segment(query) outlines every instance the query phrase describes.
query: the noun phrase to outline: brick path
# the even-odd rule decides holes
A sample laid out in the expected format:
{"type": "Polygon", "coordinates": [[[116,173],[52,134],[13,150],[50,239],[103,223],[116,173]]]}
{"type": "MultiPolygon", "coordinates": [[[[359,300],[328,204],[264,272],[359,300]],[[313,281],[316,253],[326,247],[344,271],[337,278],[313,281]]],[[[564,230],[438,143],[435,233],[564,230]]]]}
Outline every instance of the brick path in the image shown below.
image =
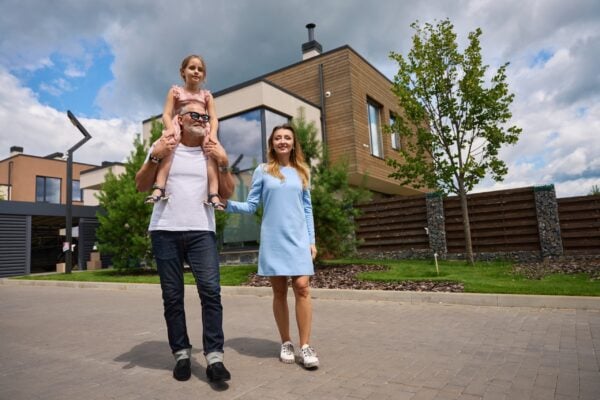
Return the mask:
{"type": "Polygon", "coordinates": [[[279,343],[271,313],[270,297],[259,295],[224,294],[226,350],[225,361],[234,378],[225,388],[208,385],[204,372],[205,364],[201,351],[200,306],[193,288],[188,288],[186,306],[191,340],[195,346],[192,378],[186,382],[176,382],[171,376],[172,360],[167,343],[159,287],[129,290],[81,288],[69,286],[26,286],[0,284],[0,399],[58,399],[162,399],[407,399],[414,400],[437,399],[600,399],[600,312],[595,310],[400,303],[387,301],[314,299],[313,344],[319,353],[322,365],[317,371],[306,371],[296,365],[284,365],[277,360],[279,343]]]}

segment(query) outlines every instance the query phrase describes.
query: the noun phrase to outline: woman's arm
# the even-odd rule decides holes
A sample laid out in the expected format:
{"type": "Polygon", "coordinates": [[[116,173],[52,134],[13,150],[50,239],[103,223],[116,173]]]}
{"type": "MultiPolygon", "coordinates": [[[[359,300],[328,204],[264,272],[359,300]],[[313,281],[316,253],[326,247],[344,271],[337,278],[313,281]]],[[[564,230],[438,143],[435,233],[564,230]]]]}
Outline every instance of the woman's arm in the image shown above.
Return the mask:
{"type": "Polygon", "coordinates": [[[307,188],[303,190],[303,198],[304,212],[308,233],[309,238],[311,255],[314,260],[317,255],[316,240],[315,236],[314,221],[312,210],[312,204],[310,190],[307,188]]]}
{"type": "Polygon", "coordinates": [[[253,174],[251,187],[245,202],[234,201],[228,200],[224,201],[226,206],[225,211],[231,213],[240,213],[251,214],[255,213],[262,198],[262,190],[263,178],[262,165],[259,165],[255,170],[253,174]]]}
{"type": "Polygon", "coordinates": [[[308,188],[303,190],[303,200],[304,212],[308,233],[309,239],[311,244],[315,244],[315,239],[314,220],[312,210],[312,204],[310,191],[308,188]]]}

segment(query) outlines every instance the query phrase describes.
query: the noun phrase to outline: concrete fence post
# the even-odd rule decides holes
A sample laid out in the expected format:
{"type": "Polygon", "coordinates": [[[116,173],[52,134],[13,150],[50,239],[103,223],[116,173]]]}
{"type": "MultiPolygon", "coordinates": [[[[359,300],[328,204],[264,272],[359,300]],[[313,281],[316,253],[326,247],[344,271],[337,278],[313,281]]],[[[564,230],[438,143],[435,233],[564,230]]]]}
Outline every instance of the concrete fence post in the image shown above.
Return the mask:
{"type": "Polygon", "coordinates": [[[428,234],[430,248],[433,253],[437,253],[438,257],[442,259],[445,259],[447,255],[447,249],[444,212],[443,199],[442,195],[438,193],[428,193],[426,196],[427,218],[428,225],[426,229],[428,234]]]}
{"type": "Polygon", "coordinates": [[[541,253],[542,258],[551,257],[563,256],[563,247],[560,229],[558,210],[558,205],[556,197],[554,185],[550,185],[538,186],[534,187],[534,194],[541,253]]]}

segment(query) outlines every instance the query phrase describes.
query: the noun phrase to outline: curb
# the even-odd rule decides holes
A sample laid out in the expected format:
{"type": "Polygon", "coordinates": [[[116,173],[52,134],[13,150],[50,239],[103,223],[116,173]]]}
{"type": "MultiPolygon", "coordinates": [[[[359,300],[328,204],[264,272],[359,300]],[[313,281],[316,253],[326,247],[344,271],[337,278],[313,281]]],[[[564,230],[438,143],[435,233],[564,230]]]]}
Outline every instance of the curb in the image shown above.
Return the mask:
{"type": "MultiPolygon", "coordinates": [[[[403,291],[368,290],[334,289],[327,289],[311,288],[312,299],[335,300],[371,301],[383,301],[414,304],[430,303],[481,306],[508,307],[524,307],[565,309],[600,310],[600,297],[588,296],[566,296],[532,295],[458,293],[403,291]]],[[[115,283],[107,282],[89,282],[38,280],[21,280],[5,278],[0,278],[0,286],[42,286],[76,288],[112,290],[149,290],[160,291],[160,285],[156,284],[115,283]]],[[[264,297],[272,295],[270,287],[222,286],[222,295],[240,295],[264,297]]],[[[185,285],[189,289],[195,289],[195,285],[185,285]]],[[[293,295],[291,291],[288,295],[293,295]]]]}

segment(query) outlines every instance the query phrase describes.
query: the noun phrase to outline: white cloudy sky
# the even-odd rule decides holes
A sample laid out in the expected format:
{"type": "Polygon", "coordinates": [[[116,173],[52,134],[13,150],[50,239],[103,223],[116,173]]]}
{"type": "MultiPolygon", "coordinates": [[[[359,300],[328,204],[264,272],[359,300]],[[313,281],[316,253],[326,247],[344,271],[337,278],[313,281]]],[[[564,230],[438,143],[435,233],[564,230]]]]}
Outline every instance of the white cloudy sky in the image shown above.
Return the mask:
{"type": "Polygon", "coordinates": [[[398,67],[387,57],[390,51],[406,54],[411,48],[411,21],[429,22],[449,17],[463,45],[469,32],[481,26],[484,62],[493,70],[509,60],[508,77],[511,91],[515,93],[512,122],[524,129],[519,144],[502,150],[502,158],[509,163],[509,174],[501,185],[486,181],[477,190],[555,183],[559,197],[587,194],[600,180],[600,5],[598,0],[479,0],[379,1],[337,0],[179,0],[175,2],[152,0],[53,0],[0,0],[0,160],[8,156],[10,145],[24,146],[25,153],[42,156],[69,148],[82,137],[68,121],[65,110],[73,110],[94,138],[75,152],[75,161],[98,164],[102,161],[123,161],[130,151],[135,133],[141,131],[141,120],[160,112],[168,86],[179,82],[178,67],[182,58],[191,52],[204,55],[208,68],[207,87],[215,92],[301,60],[301,44],[307,40],[306,23],[316,22],[316,38],[326,51],[348,44],[391,79],[398,67]]]}

